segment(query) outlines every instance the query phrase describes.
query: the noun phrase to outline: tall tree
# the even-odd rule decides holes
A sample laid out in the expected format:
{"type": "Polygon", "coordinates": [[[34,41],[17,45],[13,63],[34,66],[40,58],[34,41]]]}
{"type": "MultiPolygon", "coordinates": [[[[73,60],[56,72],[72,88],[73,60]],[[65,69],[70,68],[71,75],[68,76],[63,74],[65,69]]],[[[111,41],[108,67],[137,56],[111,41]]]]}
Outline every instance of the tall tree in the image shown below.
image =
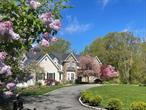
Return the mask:
{"type": "Polygon", "coordinates": [[[98,38],[90,45],[88,47],[83,53],[86,54],[90,54],[94,56],[96,56],[96,54],[103,63],[104,64],[108,64],[112,65],[118,69],[120,73],[120,78],[123,83],[135,83],[137,79],[138,82],[140,78],[136,78],[136,76],[142,76],[139,74],[143,74],[144,73],[144,69],[143,67],[145,64],[146,63],[144,59],[146,58],[144,53],[145,43],[141,42],[139,38],[134,36],[132,33],[128,32],[113,32],[115,33],[110,33],[103,37],[98,38]],[[143,65],[139,65],[140,61],[142,64],[143,65]],[[134,67],[137,67],[137,70],[135,71],[136,68],[134,67]]]}
{"type": "Polygon", "coordinates": [[[66,53],[70,51],[70,42],[67,41],[61,38],[60,38],[56,41],[58,42],[56,42],[52,45],[51,45],[47,48],[41,47],[42,51],[46,53],[55,53],[53,52],[60,53],[66,53]]]}

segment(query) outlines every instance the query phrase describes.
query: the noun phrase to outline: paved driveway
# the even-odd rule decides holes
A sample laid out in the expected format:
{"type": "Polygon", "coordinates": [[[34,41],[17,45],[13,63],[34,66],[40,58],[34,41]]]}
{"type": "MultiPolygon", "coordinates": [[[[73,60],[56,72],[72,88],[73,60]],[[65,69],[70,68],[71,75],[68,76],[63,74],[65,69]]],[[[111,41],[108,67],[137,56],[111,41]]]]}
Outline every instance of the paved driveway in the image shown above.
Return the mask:
{"type": "Polygon", "coordinates": [[[83,107],[78,101],[78,97],[80,92],[92,87],[99,86],[97,85],[78,85],[80,86],[76,86],[66,87],[53,91],[46,95],[45,96],[37,97],[34,98],[34,97],[27,98],[27,100],[28,104],[25,104],[25,107],[31,108],[35,108],[34,107],[38,110],[91,110],[91,109],[83,107]]]}

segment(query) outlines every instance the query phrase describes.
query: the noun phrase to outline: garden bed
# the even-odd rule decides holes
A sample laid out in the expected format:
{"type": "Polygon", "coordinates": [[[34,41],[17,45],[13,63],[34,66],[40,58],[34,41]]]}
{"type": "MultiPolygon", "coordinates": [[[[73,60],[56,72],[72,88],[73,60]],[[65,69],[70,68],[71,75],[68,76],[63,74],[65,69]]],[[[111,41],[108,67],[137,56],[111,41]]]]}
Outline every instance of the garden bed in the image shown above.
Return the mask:
{"type": "MultiPolygon", "coordinates": [[[[109,101],[109,99],[111,99],[112,97],[113,100],[118,99],[121,104],[122,109],[125,110],[129,110],[130,106],[133,102],[139,102],[137,101],[146,102],[146,87],[142,86],[128,85],[103,85],[105,86],[95,87],[90,89],[85,92],[89,94],[89,98],[91,95],[92,97],[97,96],[95,97],[99,96],[102,99],[100,103],[100,106],[104,107],[105,108],[106,108],[109,101]]],[[[93,99],[88,99],[90,100],[91,100],[93,99]]],[[[88,98],[88,96],[86,97],[88,98]]],[[[98,99],[99,101],[99,98],[98,99]]]]}
{"type": "Polygon", "coordinates": [[[23,96],[33,96],[44,95],[44,94],[52,91],[66,86],[62,85],[58,85],[56,86],[33,86],[26,88],[18,89],[18,92],[23,96]]]}

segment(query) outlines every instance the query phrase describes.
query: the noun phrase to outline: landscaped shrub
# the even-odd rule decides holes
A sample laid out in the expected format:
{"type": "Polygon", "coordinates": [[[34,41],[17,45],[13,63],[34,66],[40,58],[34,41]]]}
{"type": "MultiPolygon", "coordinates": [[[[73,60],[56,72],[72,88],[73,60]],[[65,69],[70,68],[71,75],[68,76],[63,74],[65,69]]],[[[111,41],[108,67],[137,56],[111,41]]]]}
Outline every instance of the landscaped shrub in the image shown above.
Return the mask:
{"type": "Polygon", "coordinates": [[[54,84],[54,86],[56,81],[54,79],[50,78],[49,78],[45,80],[46,85],[51,86],[54,84]]]}
{"type": "Polygon", "coordinates": [[[146,77],[144,77],[142,82],[146,87],[146,77]]]}
{"type": "Polygon", "coordinates": [[[107,104],[107,107],[105,107],[109,110],[122,110],[122,102],[118,99],[114,98],[113,98],[109,99],[109,100],[107,104]]]}
{"type": "Polygon", "coordinates": [[[146,110],[146,103],[144,102],[138,101],[140,102],[135,102],[131,104],[131,110],[146,110]]]}
{"type": "Polygon", "coordinates": [[[94,106],[99,106],[101,104],[102,98],[99,96],[93,96],[89,98],[89,105],[94,106]]]}
{"type": "Polygon", "coordinates": [[[92,94],[88,92],[82,92],[81,95],[81,100],[85,103],[89,103],[89,101],[92,96],[92,94]]]}

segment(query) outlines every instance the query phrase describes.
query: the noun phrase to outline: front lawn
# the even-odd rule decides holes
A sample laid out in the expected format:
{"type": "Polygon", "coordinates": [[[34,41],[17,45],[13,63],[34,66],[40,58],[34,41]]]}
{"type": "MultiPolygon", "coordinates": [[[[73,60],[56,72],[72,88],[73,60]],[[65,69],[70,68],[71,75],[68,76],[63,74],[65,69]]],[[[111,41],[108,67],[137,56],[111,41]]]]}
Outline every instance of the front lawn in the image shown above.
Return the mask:
{"type": "Polygon", "coordinates": [[[87,91],[94,95],[98,95],[102,97],[103,101],[102,99],[102,106],[104,106],[105,107],[107,103],[107,101],[111,98],[116,98],[120,99],[123,103],[123,110],[128,110],[130,106],[131,103],[137,101],[142,101],[146,102],[146,87],[142,86],[128,85],[103,85],[105,86],[95,87],[88,90],[87,91]]]}
{"type": "Polygon", "coordinates": [[[21,95],[26,96],[35,96],[42,95],[46,93],[50,92],[57,89],[64,87],[64,85],[59,85],[55,86],[32,86],[27,88],[19,89],[18,90],[19,93],[21,93],[21,95]]]}

